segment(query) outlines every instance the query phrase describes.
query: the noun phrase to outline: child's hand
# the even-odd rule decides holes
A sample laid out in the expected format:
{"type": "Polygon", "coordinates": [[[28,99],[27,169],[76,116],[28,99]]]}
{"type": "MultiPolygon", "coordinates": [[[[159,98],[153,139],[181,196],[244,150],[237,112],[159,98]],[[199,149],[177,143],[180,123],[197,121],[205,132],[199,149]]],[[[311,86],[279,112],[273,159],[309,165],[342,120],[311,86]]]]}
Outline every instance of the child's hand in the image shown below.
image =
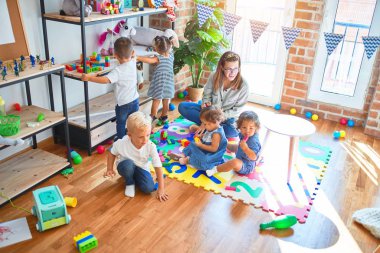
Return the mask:
{"type": "Polygon", "coordinates": [[[248,148],[249,148],[245,140],[243,140],[245,139],[241,140],[239,145],[240,147],[243,151],[247,149],[248,148]]]}
{"type": "Polygon", "coordinates": [[[91,77],[87,74],[85,74],[83,73],[81,78],[83,82],[84,81],[89,81],[89,77],[91,77]]]}
{"type": "Polygon", "coordinates": [[[160,202],[168,200],[168,196],[165,192],[163,188],[159,187],[157,191],[157,196],[156,196],[159,201],[160,199],[160,202]]]}
{"type": "Polygon", "coordinates": [[[104,174],[103,176],[106,178],[107,177],[111,177],[111,178],[116,175],[115,171],[113,170],[107,170],[104,174]]]}
{"type": "Polygon", "coordinates": [[[207,102],[203,104],[202,103],[201,108],[203,108],[208,107],[212,105],[212,103],[211,102],[207,102]]]}

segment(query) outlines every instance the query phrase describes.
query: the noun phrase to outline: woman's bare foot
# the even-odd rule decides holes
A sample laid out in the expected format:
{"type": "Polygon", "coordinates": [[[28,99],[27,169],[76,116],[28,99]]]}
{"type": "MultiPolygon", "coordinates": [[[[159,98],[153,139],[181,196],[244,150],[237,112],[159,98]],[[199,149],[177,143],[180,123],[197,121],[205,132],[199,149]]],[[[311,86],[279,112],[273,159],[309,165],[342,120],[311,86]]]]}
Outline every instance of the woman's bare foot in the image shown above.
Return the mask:
{"type": "Polygon", "coordinates": [[[182,165],[186,165],[188,163],[189,157],[182,157],[179,159],[179,163],[182,165]]]}

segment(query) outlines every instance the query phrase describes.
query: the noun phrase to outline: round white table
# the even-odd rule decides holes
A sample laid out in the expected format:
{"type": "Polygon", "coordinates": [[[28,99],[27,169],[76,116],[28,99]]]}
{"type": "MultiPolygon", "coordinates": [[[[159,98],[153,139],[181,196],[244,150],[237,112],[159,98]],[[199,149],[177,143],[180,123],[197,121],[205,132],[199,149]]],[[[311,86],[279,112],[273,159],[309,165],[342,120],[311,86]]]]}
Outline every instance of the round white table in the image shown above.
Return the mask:
{"type": "Polygon", "coordinates": [[[262,121],[262,124],[267,128],[267,132],[264,139],[260,153],[262,153],[266,145],[266,143],[271,132],[273,132],[290,137],[289,151],[288,166],[288,173],[287,182],[289,183],[294,156],[294,150],[298,143],[299,137],[306,136],[313,134],[316,130],[315,126],[310,122],[302,118],[290,115],[280,114],[274,114],[262,121]]]}

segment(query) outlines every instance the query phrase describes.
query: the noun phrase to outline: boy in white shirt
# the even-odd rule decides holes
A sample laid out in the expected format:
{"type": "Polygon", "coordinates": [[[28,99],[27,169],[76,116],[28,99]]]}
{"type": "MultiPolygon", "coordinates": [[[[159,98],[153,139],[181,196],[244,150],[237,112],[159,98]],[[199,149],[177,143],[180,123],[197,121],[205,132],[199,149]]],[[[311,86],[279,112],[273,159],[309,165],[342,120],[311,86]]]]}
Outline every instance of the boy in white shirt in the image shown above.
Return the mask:
{"type": "Polygon", "coordinates": [[[88,81],[105,84],[115,83],[115,91],[114,91],[116,103],[115,111],[116,113],[116,121],[117,139],[121,139],[125,136],[126,132],[125,128],[127,119],[129,115],[139,110],[139,95],[137,89],[137,80],[136,59],[134,56],[134,52],[132,42],[129,38],[121,37],[115,41],[114,48],[115,56],[119,62],[119,66],[118,66],[108,74],[105,76],[92,76],[88,74],[82,74],[82,81],[88,81]]]}
{"type": "Polygon", "coordinates": [[[168,200],[168,196],[164,190],[164,181],[163,177],[162,166],[155,144],[149,140],[151,131],[151,117],[141,112],[135,112],[128,117],[127,124],[128,131],[127,135],[114,143],[108,154],[107,163],[107,170],[104,174],[104,177],[112,177],[115,175],[114,164],[116,157],[118,157],[117,166],[118,173],[125,179],[126,184],[125,195],[129,197],[135,197],[135,185],[143,192],[149,194],[155,190],[155,184],[150,171],[148,158],[152,158],[152,163],[156,173],[158,184],[157,197],[160,201],[164,201],[168,200]]]}

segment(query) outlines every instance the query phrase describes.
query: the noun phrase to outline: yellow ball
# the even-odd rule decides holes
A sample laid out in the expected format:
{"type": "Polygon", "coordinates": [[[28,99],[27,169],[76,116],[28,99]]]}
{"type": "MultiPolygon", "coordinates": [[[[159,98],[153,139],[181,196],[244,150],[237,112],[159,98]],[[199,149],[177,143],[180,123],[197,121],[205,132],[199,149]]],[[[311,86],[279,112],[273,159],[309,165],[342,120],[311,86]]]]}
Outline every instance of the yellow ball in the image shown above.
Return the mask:
{"type": "Polygon", "coordinates": [[[295,113],[296,115],[296,111],[297,112],[295,108],[291,108],[290,110],[290,114],[294,115],[295,113]]]}
{"type": "Polygon", "coordinates": [[[340,136],[341,138],[345,138],[346,134],[347,133],[343,130],[340,131],[340,136]]]}
{"type": "Polygon", "coordinates": [[[317,121],[319,117],[318,116],[317,114],[313,114],[312,116],[312,120],[315,121],[317,121]]]}

